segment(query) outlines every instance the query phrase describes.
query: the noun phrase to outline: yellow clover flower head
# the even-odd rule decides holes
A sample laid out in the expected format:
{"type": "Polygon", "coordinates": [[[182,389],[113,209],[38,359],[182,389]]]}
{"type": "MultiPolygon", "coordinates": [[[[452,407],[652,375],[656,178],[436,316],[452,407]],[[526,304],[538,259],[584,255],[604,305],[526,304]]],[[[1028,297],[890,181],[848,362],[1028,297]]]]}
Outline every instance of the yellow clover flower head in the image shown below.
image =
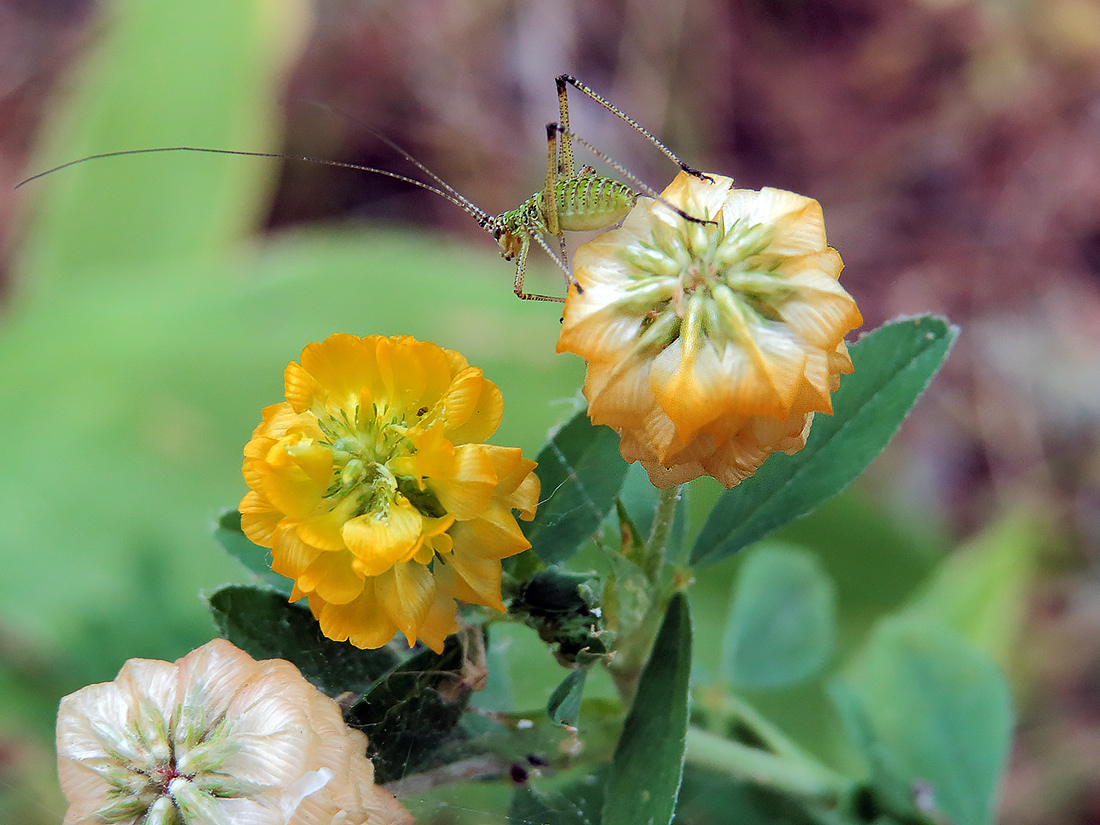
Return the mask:
{"type": "Polygon", "coordinates": [[[821,205],[809,198],[777,189],[734,190],[731,179],[713,174],[713,184],[682,172],[661,195],[669,203],[712,224],[688,222],[657,200],[642,199],[621,225],[577,249],[574,275],[583,290],[568,293],[557,350],[576,353],[588,362],[584,390],[591,420],[619,431],[621,453],[627,461],[640,461],[656,486],[664,488],[708,474],[728,488],[751,476],[773,451],[796,452],[804,446],[814,412],[832,413],[830,393],[839,387],[839,376],[852,370],[843,336],[863,322],[854,300],[837,282],[843,265],[838,252],[827,246],[821,205]]]}
{"type": "Polygon", "coordinates": [[[137,659],[127,661],[114,681],[85,687],[61,700],[57,723],[58,768],[61,785],[69,804],[64,823],[173,823],[177,825],[265,823],[304,825],[339,822],[348,825],[411,825],[413,819],[391,794],[374,784],[373,766],[366,754],[368,741],[362,733],[345,726],[338,704],[311,685],[291,663],[283,660],[256,660],[221,638],[200,647],[174,663],[137,659]]]}
{"type": "Polygon", "coordinates": [[[337,334],[303,349],[300,363],[290,363],[285,372],[286,401],[269,406],[245,450],[243,474],[251,490],[240,503],[243,530],[252,542],[272,549],[272,569],[294,580],[293,600],[306,596],[325,636],[364,648],[382,647],[400,631],[412,646],[417,638],[441,652],[446,636],[456,631],[457,599],[502,610],[500,560],[529,548],[512,511],[529,521],[534,515],[540,490],[534,462],[523,458],[519,449],[483,444],[500,423],[503,406],[500,390],[457,352],[411,338],[337,334]]]}

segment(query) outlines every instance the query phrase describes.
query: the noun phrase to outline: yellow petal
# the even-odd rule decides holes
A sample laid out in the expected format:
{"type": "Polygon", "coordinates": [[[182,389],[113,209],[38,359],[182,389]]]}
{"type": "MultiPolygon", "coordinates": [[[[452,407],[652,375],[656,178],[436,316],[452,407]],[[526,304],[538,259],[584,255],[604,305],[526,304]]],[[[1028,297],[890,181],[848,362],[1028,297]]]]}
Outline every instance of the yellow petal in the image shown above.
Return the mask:
{"type": "Polygon", "coordinates": [[[537,475],[533,472],[537,464],[533,461],[523,458],[521,449],[486,445],[496,473],[499,480],[493,497],[504,503],[508,508],[520,511],[520,517],[529,521],[535,516],[540,490],[540,483],[537,475]]]}
{"type": "Polygon", "coordinates": [[[435,582],[434,596],[430,607],[419,627],[418,637],[436,653],[442,653],[447,636],[458,631],[457,614],[457,605],[454,598],[454,579],[452,571],[445,565],[437,563],[432,572],[435,582]]]}
{"type": "Polygon", "coordinates": [[[296,413],[303,413],[312,409],[324,407],[328,393],[312,374],[298,363],[290,361],[284,373],[285,394],[288,402],[296,413]]]}
{"type": "Polygon", "coordinates": [[[346,604],[357,598],[364,590],[364,579],[356,573],[352,566],[353,558],[348,551],[336,551],[319,553],[305,570],[298,575],[296,583],[301,590],[308,593],[314,593],[328,604],[346,604]]]}
{"type": "Polygon", "coordinates": [[[275,529],[283,516],[282,512],[273,507],[269,502],[254,490],[250,490],[244,497],[238,507],[241,517],[241,524],[242,530],[250,541],[261,546],[270,547],[272,543],[275,529]]]}
{"type": "Polygon", "coordinates": [[[358,506],[356,499],[349,494],[343,498],[323,500],[311,513],[297,521],[292,520],[302,540],[321,549],[333,551],[344,549],[346,545],[343,536],[343,526],[354,514],[358,506]]]}
{"type": "Polygon", "coordinates": [[[457,448],[450,466],[444,475],[427,479],[427,486],[436,496],[446,511],[460,520],[473,518],[483,511],[493,494],[497,483],[497,478],[489,448],[480,444],[466,444],[457,448]]]}
{"type": "Polygon", "coordinates": [[[374,580],[375,593],[387,615],[405,636],[410,646],[415,643],[421,624],[426,618],[434,600],[435,582],[431,572],[423,565],[413,562],[396,565],[374,580]]]}
{"type": "Polygon", "coordinates": [[[455,553],[448,558],[449,564],[458,578],[456,582],[456,594],[465,600],[503,611],[501,592],[501,561],[479,558],[469,555],[455,553]],[[464,596],[461,591],[463,582],[470,589],[464,596]]]}
{"type": "Polygon", "coordinates": [[[324,407],[352,410],[364,387],[369,388],[372,395],[377,395],[382,386],[374,356],[374,345],[380,336],[369,336],[365,338],[344,334],[334,334],[321,342],[308,345],[302,352],[301,365],[324,391],[324,407]]]}
{"type": "Polygon", "coordinates": [[[369,513],[347,521],[341,529],[342,538],[355,557],[355,568],[362,576],[378,576],[399,562],[412,557],[419,549],[422,538],[423,518],[411,505],[394,502],[386,513],[369,513]]]}
{"type": "Polygon", "coordinates": [[[826,247],[826,239],[823,215],[819,202],[792,192],[766,187],[758,191],[739,189],[730,190],[723,209],[725,215],[740,219],[749,225],[762,224],[768,228],[767,253],[786,256],[797,256],[819,251],[826,247]]]}
{"type": "Polygon", "coordinates": [[[447,436],[455,444],[483,441],[494,433],[499,425],[503,412],[503,400],[499,387],[485,379],[480,369],[468,367],[453,380],[443,399],[447,436]]]}
{"type": "Polygon", "coordinates": [[[272,567],[273,571],[292,579],[296,579],[318,556],[327,551],[308,544],[300,539],[295,528],[292,524],[282,523],[274,534],[272,546],[272,567]]]}
{"type": "Polygon", "coordinates": [[[264,458],[264,463],[256,468],[262,480],[262,493],[275,507],[291,517],[301,517],[313,511],[321,502],[331,482],[332,457],[330,452],[315,441],[305,436],[288,436],[274,444],[264,458]]]}
{"type": "Polygon", "coordinates": [[[509,508],[500,502],[493,501],[478,518],[466,521],[456,522],[451,528],[449,532],[454,544],[452,555],[474,555],[479,557],[498,560],[518,553],[529,548],[530,544],[523,534],[509,508]]]}
{"type": "Polygon", "coordinates": [[[365,649],[375,649],[386,645],[397,634],[398,629],[386,613],[376,596],[372,581],[368,580],[361,595],[350,603],[343,605],[332,605],[311,596],[310,606],[313,611],[315,600],[322,602],[320,608],[314,611],[317,617],[323,634],[334,641],[348,641],[357,647],[365,649]]]}
{"type": "Polygon", "coordinates": [[[388,465],[391,471],[397,476],[415,479],[419,488],[423,489],[423,480],[428,477],[441,478],[451,473],[455,458],[455,447],[444,435],[444,424],[440,420],[426,429],[411,432],[406,436],[416,449],[412,455],[399,456],[391,460],[388,465]]]}

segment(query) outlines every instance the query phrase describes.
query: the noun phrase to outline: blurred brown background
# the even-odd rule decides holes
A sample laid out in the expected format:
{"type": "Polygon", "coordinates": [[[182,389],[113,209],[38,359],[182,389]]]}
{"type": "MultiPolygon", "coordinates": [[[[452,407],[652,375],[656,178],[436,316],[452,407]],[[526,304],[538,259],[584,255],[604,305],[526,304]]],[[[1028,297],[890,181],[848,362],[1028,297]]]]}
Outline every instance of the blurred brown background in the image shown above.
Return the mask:
{"type": "MultiPolygon", "coordinates": [[[[623,0],[405,0],[322,0],[304,57],[286,82],[286,151],[416,173],[371,135],[374,128],[400,143],[476,203],[493,213],[515,206],[537,186],[545,163],[544,123],[557,118],[553,76],[572,72],[638,119],[693,165],[733,176],[745,187],[777,186],[812,196],[824,205],[830,237],[846,261],[845,283],[862,307],[869,329],[901,313],[941,312],[964,329],[948,365],[901,435],[905,446],[871,469],[890,483],[876,486],[893,510],[939,520],[958,538],[1012,508],[1032,507],[1056,528],[1016,676],[1022,721],[1013,767],[1004,795],[1003,822],[1100,823],[1100,414],[1100,4],[1097,0],[623,0]]],[[[65,87],[67,68],[99,35],[97,8],[90,0],[1,0],[0,22],[0,252],[10,256],[18,197],[11,187],[27,174],[30,150],[51,94],[65,87]]],[[[319,166],[287,163],[268,223],[272,227],[321,220],[429,221],[484,244],[474,223],[441,199],[387,179],[319,166]]],[[[571,97],[574,129],[659,189],[674,170],[642,139],[579,94],[571,97]]]]}

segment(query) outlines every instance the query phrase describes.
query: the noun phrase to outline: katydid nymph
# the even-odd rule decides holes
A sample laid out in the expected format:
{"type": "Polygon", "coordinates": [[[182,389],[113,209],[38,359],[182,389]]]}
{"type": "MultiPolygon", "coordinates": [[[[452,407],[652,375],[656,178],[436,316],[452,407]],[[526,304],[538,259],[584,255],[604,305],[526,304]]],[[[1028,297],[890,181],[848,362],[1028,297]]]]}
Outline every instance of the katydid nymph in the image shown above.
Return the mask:
{"type": "MultiPolygon", "coordinates": [[[[636,203],[640,193],[660,200],[660,196],[614,161],[570,130],[567,88],[573,86],[635,129],[685,172],[705,180],[711,179],[685,163],[646,129],[607,100],[569,74],[556,77],[560,120],[547,125],[547,171],[544,186],[518,207],[493,216],[479,208],[397,144],[372,129],[374,135],[432,179],[434,185],[391,171],[357,164],[298,155],[185,146],[160,147],[97,153],[52,168],[21,181],[17,187],[62,169],[91,160],[137,154],[183,151],[298,160],[383,175],[426,189],[450,201],[475,219],[498,243],[503,258],[517,263],[513,290],[520,299],[562,302],[564,298],[523,291],[527,260],[532,242],[540,246],[562,271],[568,288],[580,289],[568,267],[564,232],[605,229],[620,222],[636,203]],[[614,178],[598,174],[590,165],[576,170],[573,148],[574,140],[632,182],[637,190],[614,178]],[[552,251],[545,238],[557,237],[561,254],[552,251]]],[[[666,202],[668,207],[689,221],[705,224],[714,222],[697,218],[666,202]]]]}

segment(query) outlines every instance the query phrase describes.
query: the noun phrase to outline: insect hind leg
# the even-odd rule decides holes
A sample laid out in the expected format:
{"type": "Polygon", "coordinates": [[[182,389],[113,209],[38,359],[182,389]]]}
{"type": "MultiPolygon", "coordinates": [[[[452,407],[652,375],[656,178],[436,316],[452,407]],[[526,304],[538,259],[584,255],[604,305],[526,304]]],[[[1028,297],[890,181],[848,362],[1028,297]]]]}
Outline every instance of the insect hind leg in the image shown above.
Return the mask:
{"type": "Polygon", "coordinates": [[[567,84],[572,86],[617,116],[646,138],[667,157],[685,172],[700,179],[713,183],[713,178],[687,164],[644,127],[609,101],[578,80],[573,75],[563,74],[556,78],[559,101],[560,123],[564,128],[561,155],[567,155],[571,169],[573,160],[569,129],[567,95],[567,84]]]}

